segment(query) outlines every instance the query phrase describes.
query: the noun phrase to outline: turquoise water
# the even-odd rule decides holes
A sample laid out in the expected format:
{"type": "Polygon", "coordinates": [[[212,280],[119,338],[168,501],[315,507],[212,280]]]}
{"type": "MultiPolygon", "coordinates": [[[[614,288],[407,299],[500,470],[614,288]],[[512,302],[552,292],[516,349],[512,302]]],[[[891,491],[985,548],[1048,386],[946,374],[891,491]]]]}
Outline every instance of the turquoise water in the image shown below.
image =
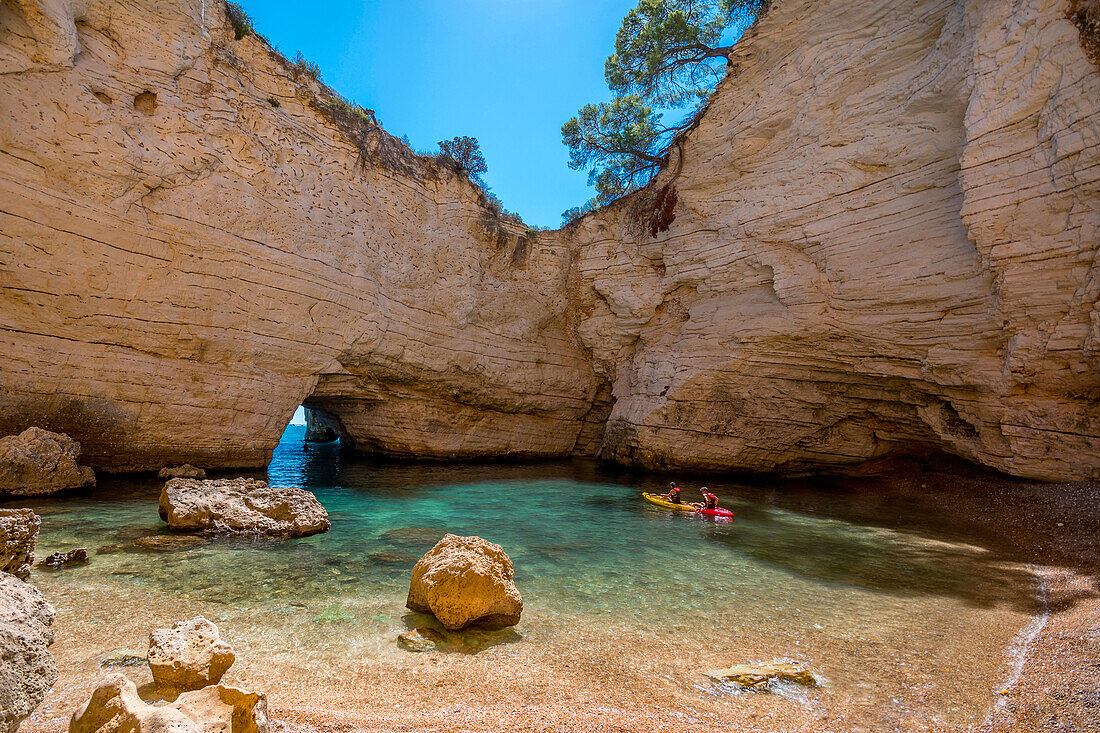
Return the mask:
{"type": "Polygon", "coordinates": [[[197,599],[256,604],[270,602],[275,588],[283,600],[310,599],[333,592],[403,595],[411,566],[444,532],[482,536],[505,547],[516,567],[517,584],[530,604],[607,611],[644,618],[744,596],[785,578],[884,593],[900,599],[933,594],[979,606],[1006,604],[1034,608],[1034,589],[1020,572],[1003,569],[1004,554],[967,542],[935,541],[907,527],[904,506],[884,506],[876,513],[870,497],[810,486],[787,488],[780,499],[775,490],[758,484],[712,486],[737,519],[704,518],[666,511],[640,500],[642,491],[662,491],[666,478],[603,470],[589,462],[544,463],[515,466],[381,463],[342,451],[339,444],[312,445],[301,442],[302,427],[290,426],[265,477],[274,485],[298,485],[312,490],[330,513],[331,532],[297,540],[220,539],[180,552],[156,552],[126,545],[129,540],[167,532],[155,510],[161,481],[105,478],[96,492],[30,504],[45,515],[39,554],[76,545],[106,550],[115,579],[197,599]],[[817,513],[831,508],[834,514],[858,511],[863,521],[817,513]],[[800,511],[783,508],[798,503],[800,511]]]}
{"type": "MultiPolygon", "coordinates": [[[[168,533],[157,514],[158,480],[103,477],[94,492],[22,503],[44,516],[38,555],[85,545],[93,557],[88,565],[35,574],[45,590],[75,604],[97,592],[144,591],[179,602],[227,609],[225,618],[277,618],[297,647],[329,648],[334,629],[357,648],[390,649],[414,562],[445,532],[481,536],[503,546],[514,562],[527,618],[540,618],[542,627],[613,629],[635,635],[621,652],[651,666],[720,665],[751,659],[798,658],[824,673],[833,691],[845,691],[871,709],[927,683],[910,670],[932,668],[991,687],[1008,663],[1004,651],[1037,610],[1035,579],[1022,567],[1012,542],[909,483],[897,487],[888,481],[741,482],[704,479],[737,516],[733,521],[669,512],[642,501],[641,492],[661,490],[669,478],[609,469],[588,461],[517,464],[392,463],[354,455],[337,444],[309,445],[301,442],[302,428],[290,427],[266,475],[273,485],[298,485],[312,490],[330,513],[331,532],[297,540],[216,539],[169,551],[131,545],[136,538],[168,533]],[[675,649],[653,627],[677,629],[675,649]]],[[[961,702],[955,687],[932,693],[920,687],[927,714],[970,721],[980,716],[986,697],[961,702]]],[[[554,644],[553,632],[524,631],[528,643],[554,644]]],[[[701,480],[677,476],[690,498],[701,480]]]]}

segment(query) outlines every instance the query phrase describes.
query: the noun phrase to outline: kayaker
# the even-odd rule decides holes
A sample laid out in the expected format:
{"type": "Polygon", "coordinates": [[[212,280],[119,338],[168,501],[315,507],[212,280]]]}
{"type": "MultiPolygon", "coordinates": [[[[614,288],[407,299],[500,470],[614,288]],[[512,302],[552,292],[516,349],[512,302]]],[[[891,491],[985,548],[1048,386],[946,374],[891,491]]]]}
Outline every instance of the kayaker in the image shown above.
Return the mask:
{"type": "Polygon", "coordinates": [[[718,497],[708,491],[707,487],[703,486],[700,490],[703,496],[703,508],[706,509],[713,510],[718,508],[718,497]]]}
{"type": "Polygon", "coordinates": [[[670,484],[670,490],[663,498],[668,501],[675,504],[681,504],[680,489],[673,480],[670,484]]]}

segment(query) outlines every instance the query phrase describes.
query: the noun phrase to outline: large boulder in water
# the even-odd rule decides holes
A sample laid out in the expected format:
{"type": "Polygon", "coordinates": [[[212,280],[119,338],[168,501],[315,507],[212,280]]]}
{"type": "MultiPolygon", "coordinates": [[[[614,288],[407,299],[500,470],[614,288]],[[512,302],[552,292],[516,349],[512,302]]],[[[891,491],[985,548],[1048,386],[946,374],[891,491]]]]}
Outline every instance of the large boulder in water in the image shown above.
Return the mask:
{"type": "Polygon", "coordinates": [[[189,620],[177,622],[169,629],[156,629],[151,632],[147,659],[154,680],[159,686],[176,690],[196,690],[218,682],[235,660],[234,650],[221,639],[217,626],[202,616],[198,616],[189,620]]]}
{"type": "Polygon", "coordinates": [[[160,515],[172,530],[220,534],[251,534],[293,537],[310,535],[327,531],[330,527],[327,512],[312,493],[295,487],[271,487],[265,482],[247,478],[204,480],[175,478],[165,484],[160,497],[160,515]]]}
{"type": "Polygon", "coordinates": [[[478,537],[463,537],[447,534],[417,562],[413,569],[407,605],[411,610],[434,615],[447,630],[454,631],[475,625],[491,628],[501,628],[519,623],[523,605],[522,599],[514,584],[514,572],[511,560],[501,547],[478,537]]]}
{"type": "Polygon", "coordinates": [[[56,664],[48,649],[54,638],[52,627],[54,611],[38,590],[11,575],[0,574],[0,733],[14,733],[23,719],[29,716],[42,701],[58,678],[56,664]]]}
{"type": "Polygon", "coordinates": [[[34,496],[51,494],[59,491],[95,484],[95,476],[92,468],[78,464],[81,451],[80,444],[66,435],[47,431],[36,427],[31,427],[18,435],[0,438],[0,495],[34,496]]]}
{"type": "Polygon", "coordinates": [[[171,703],[159,706],[150,705],[140,698],[134,683],[120,673],[107,676],[93,692],[92,697],[72,716],[68,733],[114,733],[121,731],[136,733],[266,733],[269,729],[265,695],[222,685],[212,685],[196,691],[183,693],[171,703]]]}
{"type": "Polygon", "coordinates": [[[37,514],[29,509],[0,509],[0,571],[12,574],[24,581],[29,575],[41,521],[37,514]]]}

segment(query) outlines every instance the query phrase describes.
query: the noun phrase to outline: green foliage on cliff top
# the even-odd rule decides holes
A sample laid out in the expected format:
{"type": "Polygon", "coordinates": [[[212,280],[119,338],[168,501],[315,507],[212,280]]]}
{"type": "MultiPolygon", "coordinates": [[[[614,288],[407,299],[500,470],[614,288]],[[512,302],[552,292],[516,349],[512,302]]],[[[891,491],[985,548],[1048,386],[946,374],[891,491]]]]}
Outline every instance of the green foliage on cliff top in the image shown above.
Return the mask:
{"type": "Polygon", "coordinates": [[[589,171],[589,182],[598,192],[589,204],[571,209],[563,215],[567,222],[648,183],[667,158],[667,149],[678,134],[691,127],[704,102],[726,73],[733,45],[723,39],[738,35],[766,11],[771,0],[642,0],[627,14],[616,37],[614,53],[605,61],[605,79],[615,96],[611,101],[587,105],[562,126],[563,143],[570,149],[570,168],[589,171]],[[664,110],[686,110],[688,114],[678,124],[663,125],[664,110]]]}

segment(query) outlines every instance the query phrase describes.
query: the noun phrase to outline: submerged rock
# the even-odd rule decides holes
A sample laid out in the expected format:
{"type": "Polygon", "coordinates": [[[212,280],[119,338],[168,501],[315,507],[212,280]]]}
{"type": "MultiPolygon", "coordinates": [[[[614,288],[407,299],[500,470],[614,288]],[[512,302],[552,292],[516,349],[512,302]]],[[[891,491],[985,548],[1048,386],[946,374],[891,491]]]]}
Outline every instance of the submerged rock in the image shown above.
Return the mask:
{"type": "Polygon", "coordinates": [[[209,540],[199,536],[189,535],[154,535],[135,539],[125,544],[113,544],[101,546],[96,550],[96,554],[114,554],[126,552],[173,552],[191,549],[209,544],[209,540]]]}
{"type": "Polygon", "coordinates": [[[446,530],[432,527],[399,527],[382,532],[382,539],[393,544],[415,546],[433,546],[448,534],[446,530]]]}
{"type": "Polygon", "coordinates": [[[331,526],[324,508],[312,493],[295,487],[271,487],[265,482],[245,478],[233,479],[199,480],[175,478],[167,482],[160,495],[160,515],[174,531],[196,531],[211,534],[252,534],[293,537],[310,535],[327,531],[331,526]]]}
{"type": "Polygon", "coordinates": [[[117,649],[112,651],[100,659],[100,666],[107,668],[132,667],[145,665],[147,662],[147,657],[138,651],[126,649],[117,649]]]}
{"type": "Polygon", "coordinates": [[[151,535],[133,540],[129,545],[136,549],[163,552],[168,552],[184,550],[206,545],[208,541],[200,537],[193,536],[151,535]]]}
{"type": "Polygon", "coordinates": [[[414,565],[406,606],[414,611],[433,614],[446,630],[455,631],[474,625],[490,628],[501,628],[519,623],[523,602],[515,586],[512,562],[502,548],[479,537],[463,537],[447,534],[414,565]]]}
{"type": "Polygon", "coordinates": [[[29,576],[41,521],[37,514],[29,509],[0,509],[0,571],[9,573],[24,580],[29,576]]]}
{"type": "Polygon", "coordinates": [[[47,431],[36,427],[31,427],[18,435],[0,438],[0,495],[34,496],[51,494],[59,491],[95,484],[95,476],[92,468],[78,464],[81,453],[80,444],[66,435],[47,431]]]}
{"type": "Polygon", "coordinates": [[[747,689],[764,690],[774,681],[789,682],[811,687],[817,685],[817,680],[803,665],[793,662],[779,662],[760,664],[741,664],[726,669],[712,670],[703,673],[714,681],[737,685],[747,689]]]}
{"type": "Polygon", "coordinates": [[[179,478],[202,479],[206,479],[206,473],[204,469],[196,467],[190,464],[185,464],[177,466],[166,466],[159,471],[158,478],[163,479],[179,478]]]}
{"type": "Polygon", "coordinates": [[[148,663],[154,679],[158,686],[175,690],[196,690],[218,682],[235,660],[234,650],[221,639],[217,626],[201,616],[175,623],[171,629],[156,629],[150,633],[148,663]]]}
{"type": "Polygon", "coordinates": [[[133,682],[117,672],[103,680],[93,692],[90,698],[72,717],[68,733],[115,733],[122,730],[131,733],[265,733],[269,730],[266,697],[262,694],[222,685],[214,685],[179,695],[173,702],[158,706],[150,705],[141,699],[133,682]]]}
{"type": "Polygon", "coordinates": [[[379,564],[396,565],[413,565],[418,559],[415,555],[411,555],[406,553],[387,551],[381,551],[370,554],[369,558],[379,564]]]}
{"type": "Polygon", "coordinates": [[[443,643],[445,639],[443,635],[433,629],[421,627],[398,635],[398,645],[409,651],[416,652],[426,652],[435,650],[439,644],[443,643]]]}
{"type": "Polygon", "coordinates": [[[65,552],[55,552],[48,556],[38,563],[41,566],[55,568],[60,568],[64,566],[85,563],[88,561],[88,554],[86,548],[78,548],[65,552]]]}
{"type": "Polygon", "coordinates": [[[29,716],[42,701],[57,679],[56,663],[48,649],[54,638],[52,627],[55,612],[37,589],[10,575],[0,574],[0,732],[14,733],[22,720],[29,716]]]}

